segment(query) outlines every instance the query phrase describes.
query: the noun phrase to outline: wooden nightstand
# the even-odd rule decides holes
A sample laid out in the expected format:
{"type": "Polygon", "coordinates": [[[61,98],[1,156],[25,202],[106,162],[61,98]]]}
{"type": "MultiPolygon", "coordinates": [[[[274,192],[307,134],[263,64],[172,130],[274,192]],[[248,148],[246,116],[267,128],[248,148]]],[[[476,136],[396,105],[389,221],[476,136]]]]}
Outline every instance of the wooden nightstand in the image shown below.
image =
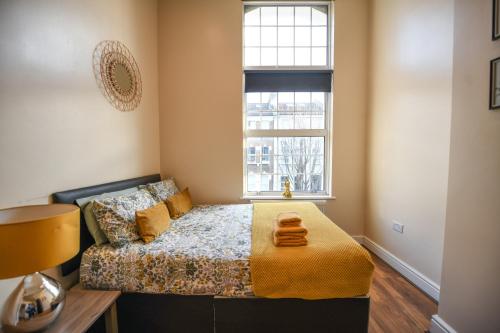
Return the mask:
{"type": "MultiPolygon", "coordinates": [[[[84,333],[94,324],[96,320],[104,314],[105,318],[106,333],[118,333],[117,315],[116,308],[116,300],[121,295],[121,291],[88,290],[82,288],[79,284],[67,291],[66,296],[65,305],[60,315],[51,326],[50,326],[42,333],[84,333]]],[[[0,333],[4,331],[0,327],[0,333]]]]}
{"type": "MultiPolygon", "coordinates": [[[[85,333],[104,313],[105,319],[106,333],[118,333],[118,329],[116,305],[117,298],[121,295],[121,291],[90,290],[83,289],[79,284],[67,291],[66,296],[65,305],[62,312],[52,325],[42,332],[45,333],[85,333]]],[[[4,332],[0,327],[0,333],[4,332]]]]}
{"type": "Polygon", "coordinates": [[[118,329],[116,305],[116,301],[122,292],[118,291],[92,290],[84,289],[79,284],[67,291],[65,306],[61,314],[56,320],[44,333],[61,333],[65,332],[80,333],[86,332],[103,313],[105,315],[106,333],[118,333],[118,329]]]}

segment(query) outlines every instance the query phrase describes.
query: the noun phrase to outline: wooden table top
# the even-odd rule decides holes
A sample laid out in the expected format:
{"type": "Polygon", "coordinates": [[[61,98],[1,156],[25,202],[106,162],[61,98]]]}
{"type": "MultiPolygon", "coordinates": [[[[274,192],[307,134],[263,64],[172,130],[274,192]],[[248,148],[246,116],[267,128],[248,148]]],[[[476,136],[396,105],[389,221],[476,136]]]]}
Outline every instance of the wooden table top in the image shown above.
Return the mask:
{"type": "MultiPolygon", "coordinates": [[[[80,283],[66,292],[65,305],[59,317],[42,333],[81,333],[86,332],[99,317],[103,315],[108,308],[114,303],[121,294],[121,291],[91,290],[83,289],[80,283]]],[[[0,326],[0,333],[4,332],[0,326]]]]}
{"type": "Polygon", "coordinates": [[[120,291],[91,290],[83,289],[79,283],[67,292],[66,297],[66,304],[61,314],[56,320],[44,333],[81,332],[86,332],[99,317],[114,303],[121,293],[120,291]]]}

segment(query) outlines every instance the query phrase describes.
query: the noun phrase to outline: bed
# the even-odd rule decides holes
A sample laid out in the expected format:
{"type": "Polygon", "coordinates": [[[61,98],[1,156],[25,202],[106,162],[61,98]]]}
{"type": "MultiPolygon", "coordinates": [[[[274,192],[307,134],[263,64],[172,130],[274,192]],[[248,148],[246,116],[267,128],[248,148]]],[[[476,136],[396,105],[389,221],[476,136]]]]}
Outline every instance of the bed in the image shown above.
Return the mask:
{"type": "MultiPolygon", "coordinates": [[[[124,294],[118,301],[119,328],[123,332],[149,331],[190,332],[297,332],[311,331],[318,332],[366,332],[368,327],[369,299],[367,295],[331,299],[309,300],[294,298],[261,298],[253,295],[249,258],[251,245],[252,205],[207,205],[197,206],[189,214],[173,222],[171,228],[155,242],[148,244],[137,241],[120,248],[114,248],[109,245],[94,246],[82,214],[81,221],[81,251],[76,257],[63,265],[63,274],[68,274],[80,267],[81,282],[86,288],[123,290],[124,294]]],[[[57,193],[52,196],[55,202],[74,203],[76,199],[107,192],[116,191],[161,180],[159,174],[57,193]]]]}

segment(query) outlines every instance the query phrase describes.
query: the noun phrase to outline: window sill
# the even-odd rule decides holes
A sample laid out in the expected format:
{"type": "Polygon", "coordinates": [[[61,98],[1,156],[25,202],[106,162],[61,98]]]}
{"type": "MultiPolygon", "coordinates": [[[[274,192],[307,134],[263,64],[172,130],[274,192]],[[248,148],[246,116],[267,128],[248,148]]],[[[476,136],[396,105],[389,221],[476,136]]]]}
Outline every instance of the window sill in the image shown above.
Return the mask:
{"type": "Polygon", "coordinates": [[[257,196],[245,195],[240,198],[244,200],[257,201],[319,201],[334,200],[337,198],[334,196],[328,196],[322,195],[316,196],[310,195],[312,196],[295,196],[289,199],[286,199],[281,196],[257,196]]]}

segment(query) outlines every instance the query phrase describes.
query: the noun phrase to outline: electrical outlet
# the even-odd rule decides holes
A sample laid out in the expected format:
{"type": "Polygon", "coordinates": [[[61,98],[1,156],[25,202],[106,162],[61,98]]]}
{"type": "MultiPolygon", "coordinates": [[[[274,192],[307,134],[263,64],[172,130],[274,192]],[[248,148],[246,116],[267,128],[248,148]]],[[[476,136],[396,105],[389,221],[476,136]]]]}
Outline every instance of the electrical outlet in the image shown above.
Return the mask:
{"type": "Polygon", "coordinates": [[[402,233],[403,233],[404,229],[404,225],[397,222],[398,221],[393,221],[393,224],[392,229],[397,232],[402,233]]]}

